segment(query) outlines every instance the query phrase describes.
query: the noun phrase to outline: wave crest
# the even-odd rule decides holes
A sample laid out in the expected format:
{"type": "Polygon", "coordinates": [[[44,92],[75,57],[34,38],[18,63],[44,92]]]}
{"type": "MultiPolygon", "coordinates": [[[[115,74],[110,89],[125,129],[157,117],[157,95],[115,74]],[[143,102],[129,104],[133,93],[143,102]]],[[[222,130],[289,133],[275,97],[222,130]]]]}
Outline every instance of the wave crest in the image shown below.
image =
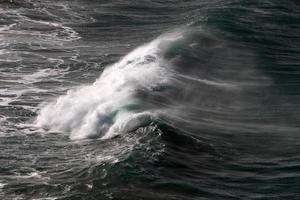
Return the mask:
{"type": "Polygon", "coordinates": [[[149,43],[134,50],[118,62],[106,68],[98,79],[93,85],[85,86],[75,90],[68,91],[66,95],[59,97],[57,100],[46,105],[41,109],[35,123],[38,127],[42,127],[50,131],[69,132],[71,139],[79,139],[95,137],[108,138],[124,132],[132,131],[151,122],[155,116],[155,108],[145,105],[147,104],[141,96],[148,94],[156,89],[172,83],[172,72],[168,68],[168,64],[164,60],[162,54],[164,49],[171,43],[183,35],[179,32],[176,33],[168,34],[162,36],[149,43]]]}

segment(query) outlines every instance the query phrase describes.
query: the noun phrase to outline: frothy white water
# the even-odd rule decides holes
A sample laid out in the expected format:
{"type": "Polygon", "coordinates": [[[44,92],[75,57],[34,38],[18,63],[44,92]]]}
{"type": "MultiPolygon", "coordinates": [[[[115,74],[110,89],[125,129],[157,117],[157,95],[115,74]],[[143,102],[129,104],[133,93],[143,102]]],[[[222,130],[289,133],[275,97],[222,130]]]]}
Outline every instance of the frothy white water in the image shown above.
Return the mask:
{"type": "Polygon", "coordinates": [[[181,32],[167,34],[162,36],[149,43],[134,50],[118,62],[106,68],[97,81],[92,85],[69,91],[66,95],[60,97],[55,101],[43,106],[35,122],[38,127],[42,127],[51,131],[66,132],[70,133],[70,139],[79,139],[95,137],[108,138],[121,133],[133,131],[139,127],[149,124],[155,116],[155,110],[147,108],[143,106],[144,102],[136,95],[141,91],[148,93],[155,88],[168,84],[172,81],[172,73],[162,56],[164,49],[175,40],[183,36],[181,32]]]}

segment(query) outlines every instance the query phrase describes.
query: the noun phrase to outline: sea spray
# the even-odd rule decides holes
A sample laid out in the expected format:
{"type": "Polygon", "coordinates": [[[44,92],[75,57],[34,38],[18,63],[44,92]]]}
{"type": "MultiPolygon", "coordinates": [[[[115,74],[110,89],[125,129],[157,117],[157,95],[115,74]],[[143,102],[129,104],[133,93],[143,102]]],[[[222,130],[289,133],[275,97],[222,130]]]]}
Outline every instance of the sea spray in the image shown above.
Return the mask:
{"type": "Polygon", "coordinates": [[[123,58],[118,62],[106,68],[98,79],[91,85],[68,91],[67,94],[60,97],[56,100],[42,107],[35,122],[36,126],[41,127],[52,132],[69,132],[71,139],[78,139],[98,137],[107,138],[114,136],[118,134],[134,130],[141,126],[145,126],[151,122],[155,116],[155,109],[147,108],[139,97],[138,93],[150,93],[156,88],[162,87],[172,83],[172,73],[162,55],[165,48],[174,41],[182,37],[183,32],[177,31],[178,32],[169,33],[161,36],[151,42],[140,47],[134,50],[123,58]]]}

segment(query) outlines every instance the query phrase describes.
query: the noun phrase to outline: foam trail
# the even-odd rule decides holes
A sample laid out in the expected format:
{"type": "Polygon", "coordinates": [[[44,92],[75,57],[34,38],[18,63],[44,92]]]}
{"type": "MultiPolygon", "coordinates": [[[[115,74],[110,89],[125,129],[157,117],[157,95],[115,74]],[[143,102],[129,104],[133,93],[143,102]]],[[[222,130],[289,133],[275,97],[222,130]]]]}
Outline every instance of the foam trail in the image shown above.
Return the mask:
{"type": "Polygon", "coordinates": [[[60,97],[55,101],[44,106],[40,111],[35,123],[38,127],[42,127],[51,131],[70,132],[70,139],[79,139],[95,137],[109,138],[121,133],[132,131],[141,126],[145,126],[151,121],[155,114],[155,110],[144,107],[142,101],[137,95],[139,91],[150,93],[153,89],[170,83],[172,79],[172,73],[162,56],[164,49],[174,41],[182,37],[182,32],[177,32],[170,34],[166,34],[158,38],[153,41],[134,50],[118,62],[106,68],[103,72],[98,80],[92,85],[69,91],[66,95],[60,97]]]}

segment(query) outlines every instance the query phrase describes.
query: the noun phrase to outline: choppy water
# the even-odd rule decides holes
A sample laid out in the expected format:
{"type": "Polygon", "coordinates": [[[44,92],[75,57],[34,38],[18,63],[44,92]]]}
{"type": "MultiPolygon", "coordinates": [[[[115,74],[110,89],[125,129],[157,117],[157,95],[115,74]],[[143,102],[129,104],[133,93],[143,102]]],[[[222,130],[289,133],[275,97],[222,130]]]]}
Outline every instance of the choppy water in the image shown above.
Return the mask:
{"type": "Polygon", "coordinates": [[[300,3],[296,0],[259,0],[255,1],[233,0],[222,0],[164,1],[158,0],[126,1],[122,0],[112,1],[81,0],[43,1],[1,1],[0,8],[0,198],[5,200],[16,199],[73,199],[154,199],[158,200],[219,199],[300,199],[300,193],[300,3]]]}

